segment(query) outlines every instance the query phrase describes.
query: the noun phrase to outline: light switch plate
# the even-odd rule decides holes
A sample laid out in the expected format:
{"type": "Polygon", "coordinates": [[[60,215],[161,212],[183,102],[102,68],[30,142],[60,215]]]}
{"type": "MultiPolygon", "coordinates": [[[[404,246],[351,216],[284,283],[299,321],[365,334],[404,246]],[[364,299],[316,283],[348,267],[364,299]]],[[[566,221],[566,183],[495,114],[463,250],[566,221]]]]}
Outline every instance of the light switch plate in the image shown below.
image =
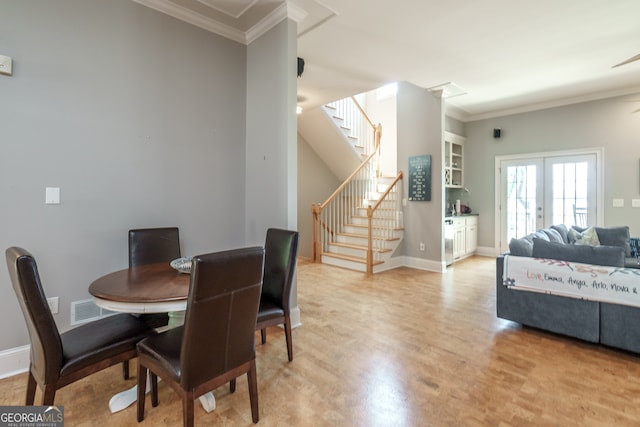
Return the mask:
{"type": "Polygon", "coordinates": [[[640,207],[640,199],[632,199],[632,207],[636,208],[640,207]]]}
{"type": "Polygon", "coordinates": [[[12,74],[12,58],[7,56],[1,55],[0,56],[0,74],[3,74],[11,76],[12,74]]]}
{"type": "Polygon", "coordinates": [[[56,187],[46,187],[45,192],[45,203],[48,204],[59,204],[60,202],[60,188],[56,187]]]}
{"type": "Polygon", "coordinates": [[[613,199],[612,207],[624,207],[624,199],[613,199]]]}

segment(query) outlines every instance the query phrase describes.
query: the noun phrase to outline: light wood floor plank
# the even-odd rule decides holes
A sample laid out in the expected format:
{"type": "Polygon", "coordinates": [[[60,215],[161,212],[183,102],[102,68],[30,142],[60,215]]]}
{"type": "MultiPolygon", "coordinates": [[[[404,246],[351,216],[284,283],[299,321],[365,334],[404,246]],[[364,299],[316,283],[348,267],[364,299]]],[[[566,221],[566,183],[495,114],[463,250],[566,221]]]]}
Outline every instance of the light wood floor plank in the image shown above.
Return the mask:
{"type": "MultiPolygon", "coordinates": [[[[495,259],[476,257],[457,263],[444,274],[401,268],[366,278],[363,274],[300,259],[298,270],[298,296],[303,326],[293,331],[294,361],[288,364],[282,329],[269,328],[267,345],[260,345],[257,337],[260,426],[640,426],[640,359],[635,355],[524,327],[495,317],[495,259]]],[[[181,425],[182,419],[181,405],[173,391],[160,382],[158,408],[147,402],[145,422],[136,423],[135,405],[117,414],[109,414],[108,401],[113,394],[133,384],[135,380],[122,381],[118,365],[58,391],[55,403],[64,405],[66,426],[90,426],[181,425]]],[[[245,376],[239,378],[236,394],[230,394],[227,386],[215,390],[218,408],[208,415],[196,404],[196,425],[252,426],[245,376]]],[[[2,405],[22,405],[27,380],[25,374],[0,381],[0,401],[2,405]]]]}

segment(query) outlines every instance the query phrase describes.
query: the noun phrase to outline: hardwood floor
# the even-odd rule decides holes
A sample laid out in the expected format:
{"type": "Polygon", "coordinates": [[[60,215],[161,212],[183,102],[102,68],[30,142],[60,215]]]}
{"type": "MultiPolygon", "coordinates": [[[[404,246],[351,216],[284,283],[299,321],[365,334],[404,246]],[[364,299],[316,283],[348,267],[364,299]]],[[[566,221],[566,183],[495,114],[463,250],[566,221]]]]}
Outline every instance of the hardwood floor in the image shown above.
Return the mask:
{"type": "MultiPolygon", "coordinates": [[[[293,331],[294,361],[288,363],[283,332],[280,328],[269,328],[267,345],[260,345],[256,334],[260,416],[259,425],[268,426],[613,426],[640,425],[640,359],[634,355],[528,328],[495,317],[495,259],[476,257],[455,264],[447,273],[441,274],[403,268],[376,275],[369,280],[361,273],[300,260],[298,268],[298,296],[303,326],[293,331]]],[[[135,382],[122,380],[119,365],[59,390],[55,403],[64,405],[66,426],[135,426],[136,422],[135,405],[113,415],[107,408],[110,396],[135,382]]],[[[197,403],[195,417],[196,425],[252,426],[245,376],[240,378],[236,393],[230,395],[227,386],[214,391],[219,408],[207,415],[197,403]]],[[[162,381],[159,386],[159,406],[153,409],[148,400],[143,425],[181,425],[182,407],[175,393],[162,381]]],[[[25,374],[0,381],[0,405],[22,405],[27,380],[25,374]]]]}

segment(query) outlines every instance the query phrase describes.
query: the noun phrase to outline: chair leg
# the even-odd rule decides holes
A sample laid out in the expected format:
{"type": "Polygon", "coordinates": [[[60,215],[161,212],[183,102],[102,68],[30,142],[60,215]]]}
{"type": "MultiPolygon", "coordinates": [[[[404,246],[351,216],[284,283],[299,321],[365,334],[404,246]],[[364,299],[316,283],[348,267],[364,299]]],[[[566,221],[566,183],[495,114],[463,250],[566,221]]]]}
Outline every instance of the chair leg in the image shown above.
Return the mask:
{"type": "Polygon", "coordinates": [[[186,427],[194,427],[194,397],[192,393],[188,393],[182,398],[183,402],[183,425],[186,427]]]}
{"type": "Polygon", "coordinates": [[[230,381],[230,393],[234,393],[236,389],[236,380],[235,378],[230,381]]]}
{"type": "Polygon", "coordinates": [[[262,344],[266,344],[266,328],[262,328],[264,329],[261,329],[261,342],[262,344]]]}
{"type": "Polygon", "coordinates": [[[138,359],[137,374],[137,421],[140,422],[144,420],[145,401],[146,387],[147,368],[141,365],[140,361],[138,359]]]}
{"type": "Polygon", "coordinates": [[[25,405],[30,406],[32,406],[34,403],[36,388],[36,380],[30,370],[29,373],[26,392],[26,401],[25,405]]]}
{"type": "Polygon", "coordinates": [[[250,368],[247,375],[250,403],[253,423],[258,423],[259,419],[258,391],[257,382],[256,365],[255,360],[256,359],[252,359],[250,363],[250,368]]]}
{"type": "Polygon", "coordinates": [[[157,408],[158,404],[158,382],[157,375],[150,371],[151,394],[152,406],[157,408]]]}
{"type": "Polygon", "coordinates": [[[127,360],[122,363],[123,373],[123,377],[125,380],[129,379],[130,372],[129,371],[129,361],[127,360]]]}
{"type": "Polygon", "coordinates": [[[291,362],[293,359],[292,338],[291,324],[290,317],[286,315],[284,325],[288,356],[288,360],[291,362]]]}
{"type": "Polygon", "coordinates": [[[57,388],[57,386],[54,382],[53,384],[48,384],[44,385],[43,391],[42,404],[44,406],[49,406],[53,405],[57,388]]]}

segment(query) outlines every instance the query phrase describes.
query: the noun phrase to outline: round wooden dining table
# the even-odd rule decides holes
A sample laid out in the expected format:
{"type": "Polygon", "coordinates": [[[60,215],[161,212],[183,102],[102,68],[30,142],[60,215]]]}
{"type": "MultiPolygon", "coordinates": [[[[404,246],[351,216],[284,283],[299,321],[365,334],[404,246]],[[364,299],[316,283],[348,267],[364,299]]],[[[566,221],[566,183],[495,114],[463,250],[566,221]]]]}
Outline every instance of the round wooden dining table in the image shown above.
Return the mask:
{"type": "MultiPolygon", "coordinates": [[[[95,304],[105,309],[113,311],[137,314],[169,312],[169,329],[183,324],[189,290],[190,278],[189,274],[182,273],[172,268],[168,262],[128,268],[107,274],[93,281],[89,287],[89,292],[93,297],[95,304]]],[[[129,406],[137,400],[137,385],[113,396],[108,404],[112,413],[117,412],[129,406]]],[[[214,395],[210,391],[200,397],[200,401],[207,412],[214,410],[216,405],[214,395]]],[[[147,392],[151,389],[147,383],[147,392]]]]}
{"type": "MultiPolygon", "coordinates": [[[[169,263],[163,262],[124,269],[108,274],[97,279],[89,286],[89,293],[93,296],[95,304],[110,311],[132,313],[183,313],[186,308],[190,278],[189,274],[182,273],[171,267],[169,263]]],[[[172,326],[178,326],[180,322],[172,326]]]]}

